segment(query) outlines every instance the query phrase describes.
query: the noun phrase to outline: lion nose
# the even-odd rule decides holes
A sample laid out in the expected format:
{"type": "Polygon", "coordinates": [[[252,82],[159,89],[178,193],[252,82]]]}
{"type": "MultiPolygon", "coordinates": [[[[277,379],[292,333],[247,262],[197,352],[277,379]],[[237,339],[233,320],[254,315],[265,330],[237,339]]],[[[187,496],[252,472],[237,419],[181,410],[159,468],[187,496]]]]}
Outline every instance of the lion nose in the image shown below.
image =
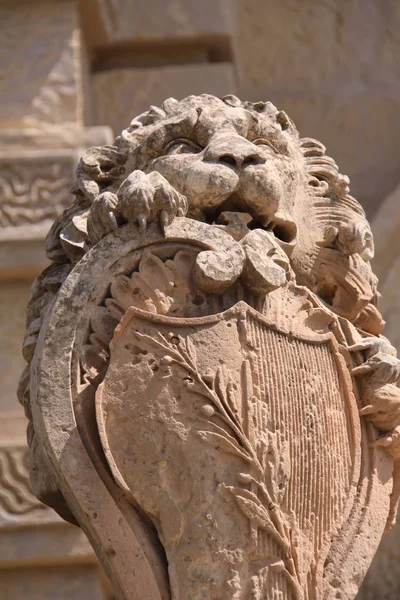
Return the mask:
{"type": "Polygon", "coordinates": [[[240,156],[236,154],[230,153],[221,155],[218,159],[218,162],[226,165],[231,166],[237,169],[245,168],[247,166],[259,164],[262,162],[259,156],[255,154],[249,154],[245,156],[240,156]]]}
{"type": "Polygon", "coordinates": [[[226,138],[218,140],[213,146],[207,154],[207,159],[232,167],[238,170],[251,165],[256,165],[265,162],[265,160],[262,155],[252,143],[242,138],[236,136],[233,138],[226,138]]]}

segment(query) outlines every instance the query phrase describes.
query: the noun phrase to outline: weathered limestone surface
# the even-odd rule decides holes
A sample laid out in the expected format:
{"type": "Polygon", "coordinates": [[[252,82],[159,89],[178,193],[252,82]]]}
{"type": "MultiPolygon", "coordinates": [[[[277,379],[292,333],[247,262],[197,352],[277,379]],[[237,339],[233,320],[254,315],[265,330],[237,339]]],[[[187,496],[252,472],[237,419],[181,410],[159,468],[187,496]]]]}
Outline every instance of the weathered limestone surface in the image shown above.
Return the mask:
{"type": "Polygon", "coordinates": [[[289,117],[269,102],[243,102],[231,95],[220,99],[205,94],[178,101],[172,98],[133,119],[112,145],[90,148],[80,160],[74,185],[75,203],[54,223],[45,243],[51,266],[35,281],[29,302],[24,354],[28,364],[21,378],[18,395],[30,420],[28,431],[32,485],[38,497],[85,530],[110,578],[118,599],[234,598],[259,600],[276,596],[289,600],[354,599],[381,539],[395,519],[400,489],[399,359],[389,341],[381,335],[384,323],[377,308],[377,280],[369,265],[374,253],[372,234],[362,208],[349,192],[349,182],[316,139],[301,138],[289,117]]]}

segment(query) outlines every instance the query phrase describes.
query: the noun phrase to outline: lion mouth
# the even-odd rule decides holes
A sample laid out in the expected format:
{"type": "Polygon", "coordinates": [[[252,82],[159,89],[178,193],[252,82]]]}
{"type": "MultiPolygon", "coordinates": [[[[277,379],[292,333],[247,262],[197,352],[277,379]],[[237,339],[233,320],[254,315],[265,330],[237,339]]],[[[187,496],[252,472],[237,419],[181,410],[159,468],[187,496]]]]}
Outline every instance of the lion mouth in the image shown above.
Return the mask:
{"type": "Polygon", "coordinates": [[[251,230],[260,229],[273,233],[276,238],[283,244],[294,245],[297,234],[297,227],[294,221],[284,218],[278,214],[270,215],[258,215],[252,208],[248,206],[247,202],[236,193],[230,196],[218,207],[213,212],[206,215],[206,221],[211,224],[226,226],[238,238],[242,237],[251,230]]]}

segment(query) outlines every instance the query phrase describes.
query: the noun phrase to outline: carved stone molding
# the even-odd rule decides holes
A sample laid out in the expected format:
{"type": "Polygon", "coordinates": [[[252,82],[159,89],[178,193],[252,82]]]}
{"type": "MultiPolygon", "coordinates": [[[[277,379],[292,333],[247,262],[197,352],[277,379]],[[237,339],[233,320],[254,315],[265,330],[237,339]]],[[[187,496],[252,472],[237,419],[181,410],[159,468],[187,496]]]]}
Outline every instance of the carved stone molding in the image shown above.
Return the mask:
{"type": "Polygon", "coordinates": [[[82,129],[65,126],[42,131],[34,129],[0,131],[0,139],[2,146],[0,153],[0,193],[1,197],[0,210],[0,279],[24,277],[31,278],[48,264],[43,248],[43,241],[53,221],[62,214],[71,202],[71,184],[80,153],[79,144],[107,143],[111,131],[105,127],[82,129]]]}
{"type": "Polygon", "coordinates": [[[25,441],[26,424],[22,414],[10,413],[3,413],[0,426],[0,531],[10,531],[22,527],[35,527],[42,524],[58,524],[62,523],[58,515],[38,500],[33,491],[29,475],[29,451],[25,441]]]}
{"type": "Polygon", "coordinates": [[[66,150],[51,151],[41,150],[12,152],[0,154],[0,191],[2,198],[0,209],[0,240],[7,239],[7,231],[12,230],[17,235],[14,228],[21,226],[27,226],[51,223],[71,202],[70,190],[72,178],[78,158],[77,153],[66,150]]]}

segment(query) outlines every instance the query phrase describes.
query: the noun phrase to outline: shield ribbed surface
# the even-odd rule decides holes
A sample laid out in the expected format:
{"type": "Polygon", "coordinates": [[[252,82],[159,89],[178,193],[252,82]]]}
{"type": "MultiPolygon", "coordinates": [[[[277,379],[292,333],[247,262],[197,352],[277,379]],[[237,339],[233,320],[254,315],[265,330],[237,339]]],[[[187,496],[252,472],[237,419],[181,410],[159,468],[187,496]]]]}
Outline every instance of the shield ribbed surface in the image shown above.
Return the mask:
{"type": "MultiPolygon", "coordinates": [[[[325,558],[332,536],[337,533],[344,516],[352,482],[354,433],[352,429],[348,403],[348,394],[344,388],[338,369],[337,359],[329,342],[315,343],[298,339],[268,327],[263,323],[250,317],[248,323],[248,336],[255,350],[252,368],[255,392],[260,401],[256,405],[256,413],[252,423],[259,429],[255,437],[262,437],[266,429],[275,432],[276,454],[287,452],[290,465],[286,489],[282,499],[281,508],[300,532],[298,543],[298,564],[308,571],[306,597],[310,599],[314,597],[312,580],[316,575],[317,563],[325,558]]],[[[267,596],[275,600],[291,597],[291,589],[285,578],[276,574],[273,595],[267,596]]],[[[278,554],[274,541],[259,532],[259,544],[266,546],[263,553],[278,554]]]]}

